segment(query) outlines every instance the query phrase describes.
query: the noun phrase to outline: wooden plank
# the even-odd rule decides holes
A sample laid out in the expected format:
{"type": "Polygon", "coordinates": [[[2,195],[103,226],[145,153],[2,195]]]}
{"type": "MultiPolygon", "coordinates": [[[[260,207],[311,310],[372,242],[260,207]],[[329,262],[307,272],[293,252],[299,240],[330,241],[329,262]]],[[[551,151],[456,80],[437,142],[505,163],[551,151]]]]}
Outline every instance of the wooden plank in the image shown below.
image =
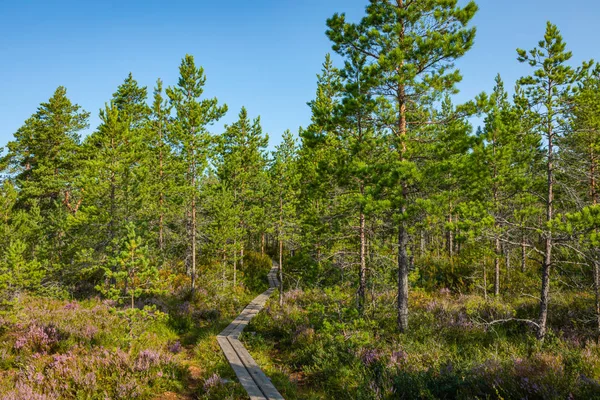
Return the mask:
{"type": "Polygon", "coordinates": [[[283,400],[283,398],[249,353],[238,339],[242,332],[249,323],[264,307],[269,298],[279,285],[277,277],[278,270],[275,265],[267,275],[270,288],[252,300],[244,310],[217,336],[217,340],[227,359],[234,370],[238,379],[249,395],[251,400],[283,400]]]}
{"type": "Polygon", "coordinates": [[[260,368],[256,362],[242,344],[239,340],[229,337],[228,339],[231,345],[261,391],[269,399],[283,400],[283,398],[269,379],[260,368]]]}
{"type": "Polygon", "coordinates": [[[251,400],[269,400],[260,389],[226,337],[218,336],[217,339],[227,359],[235,373],[239,381],[247,392],[251,400]]]}

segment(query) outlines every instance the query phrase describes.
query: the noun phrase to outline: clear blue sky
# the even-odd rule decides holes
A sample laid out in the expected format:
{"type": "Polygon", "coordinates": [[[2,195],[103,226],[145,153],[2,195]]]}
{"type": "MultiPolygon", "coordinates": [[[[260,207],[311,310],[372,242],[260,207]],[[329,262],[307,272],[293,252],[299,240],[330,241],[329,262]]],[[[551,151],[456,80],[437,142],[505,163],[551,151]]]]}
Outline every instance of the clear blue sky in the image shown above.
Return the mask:
{"type": "MultiPolygon", "coordinates": [[[[223,123],[234,122],[241,105],[246,105],[251,116],[261,115],[264,130],[270,134],[272,144],[278,143],[282,132],[288,128],[295,132],[299,126],[306,126],[310,117],[306,104],[314,95],[316,77],[325,54],[330,51],[330,44],[324,33],[326,19],[336,12],[346,12],[351,19],[359,19],[368,0],[230,0],[226,2],[195,0],[187,1],[141,0],[99,1],[0,0],[0,146],[4,145],[27,117],[33,113],[40,102],[47,100],[59,84],[66,86],[70,98],[92,114],[90,130],[98,126],[98,111],[130,71],[141,84],[152,88],[158,76],[169,86],[177,82],[179,60],[187,53],[194,55],[197,63],[204,66],[207,77],[206,94],[228,104],[230,110],[223,123]]],[[[600,43],[597,39],[597,24],[600,17],[600,0],[478,0],[480,10],[474,21],[478,31],[474,49],[457,63],[464,76],[458,100],[465,100],[484,90],[490,91],[496,73],[500,71],[510,89],[518,77],[528,72],[528,67],[517,64],[515,50],[519,46],[530,50],[542,36],[546,21],[550,20],[558,25],[574,55],[574,64],[590,58],[600,59],[600,43]]],[[[223,129],[220,123],[212,129],[217,133],[223,129]]]]}

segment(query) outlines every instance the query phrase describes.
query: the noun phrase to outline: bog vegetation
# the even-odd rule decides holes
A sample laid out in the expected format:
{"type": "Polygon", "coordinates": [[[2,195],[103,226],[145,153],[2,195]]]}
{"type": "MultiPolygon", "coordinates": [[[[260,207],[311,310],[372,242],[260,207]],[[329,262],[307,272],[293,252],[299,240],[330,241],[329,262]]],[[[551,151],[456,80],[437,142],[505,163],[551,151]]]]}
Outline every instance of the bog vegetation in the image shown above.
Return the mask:
{"type": "Polygon", "coordinates": [[[456,0],[370,0],[361,21],[352,24],[340,13],[327,20],[327,33],[338,61],[327,55],[318,76],[315,98],[309,102],[313,121],[296,135],[287,131],[272,152],[259,119],[242,107],[237,122],[220,128],[227,106],[203,94],[206,76],[190,54],[181,60],[179,81],[165,89],[160,78],[151,93],[129,74],[100,112],[101,124],[84,138],[89,116],[60,88],[29,117],[6,146],[0,160],[0,368],[1,399],[242,398],[246,395],[219,351],[215,337],[257,292],[264,290],[272,259],[279,262],[283,288],[242,336],[249,349],[287,399],[329,399],[525,398],[530,399],[600,398],[600,66],[591,61],[576,66],[558,28],[549,22],[539,39],[515,51],[515,62],[529,65],[530,73],[506,87],[500,75],[476,98],[464,104],[452,103],[462,76],[454,65],[473,45],[477,34],[470,21],[478,10],[474,1],[459,6],[456,0]]]}

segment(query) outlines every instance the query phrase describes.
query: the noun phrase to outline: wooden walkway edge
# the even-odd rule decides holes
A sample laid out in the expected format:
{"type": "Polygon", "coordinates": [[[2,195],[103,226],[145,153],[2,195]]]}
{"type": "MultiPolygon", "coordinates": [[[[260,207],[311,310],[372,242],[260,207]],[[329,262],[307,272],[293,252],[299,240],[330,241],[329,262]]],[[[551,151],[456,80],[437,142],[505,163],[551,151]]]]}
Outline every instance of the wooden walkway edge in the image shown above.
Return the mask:
{"type": "Polygon", "coordinates": [[[217,340],[227,359],[243,387],[247,392],[251,400],[285,400],[277,390],[270,380],[260,368],[239,340],[239,336],[252,318],[260,312],[269,298],[279,285],[277,275],[278,269],[275,265],[268,274],[269,284],[270,288],[255,298],[242,312],[238,317],[217,336],[217,340]]]}

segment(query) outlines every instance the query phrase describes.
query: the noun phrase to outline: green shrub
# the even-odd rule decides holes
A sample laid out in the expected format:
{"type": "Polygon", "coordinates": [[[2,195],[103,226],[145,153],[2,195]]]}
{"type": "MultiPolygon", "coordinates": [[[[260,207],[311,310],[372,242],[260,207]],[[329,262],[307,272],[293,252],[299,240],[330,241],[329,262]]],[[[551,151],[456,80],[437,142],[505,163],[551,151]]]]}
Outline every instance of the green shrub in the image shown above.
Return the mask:
{"type": "Polygon", "coordinates": [[[338,268],[334,267],[330,261],[323,261],[319,263],[309,254],[305,252],[298,252],[294,255],[284,259],[284,269],[286,276],[293,276],[293,282],[288,286],[297,286],[309,288],[314,287],[331,286],[338,282],[340,277],[340,273],[338,268]]]}
{"type": "Polygon", "coordinates": [[[247,288],[254,292],[266,290],[267,286],[267,275],[272,267],[272,261],[268,255],[259,253],[257,252],[249,251],[244,254],[243,264],[240,269],[242,273],[242,278],[247,288]]]}
{"type": "Polygon", "coordinates": [[[466,262],[458,259],[439,258],[430,256],[420,257],[415,260],[415,272],[411,278],[414,284],[422,288],[429,290],[437,290],[445,288],[449,289],[454,292],[467,292],[472,290],[474,286],[473,281],[466,278],[473,275],[474,270],[473,266],[466,262]]]}

